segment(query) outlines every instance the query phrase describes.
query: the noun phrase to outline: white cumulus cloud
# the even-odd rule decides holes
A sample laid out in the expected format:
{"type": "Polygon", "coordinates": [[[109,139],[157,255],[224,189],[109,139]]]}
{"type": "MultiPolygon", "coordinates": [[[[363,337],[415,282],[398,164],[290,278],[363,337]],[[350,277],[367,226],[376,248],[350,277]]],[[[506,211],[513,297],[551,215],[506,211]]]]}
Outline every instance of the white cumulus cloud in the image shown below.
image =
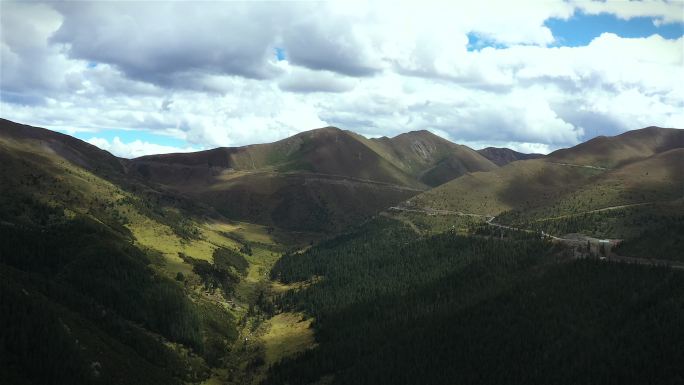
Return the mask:
{"type": "Polygon", "coordinates": [[[120,157],[127,158],[134,158],[146,155],[170,153],[188,152],[197,151],[198,149],[191,147],[181,148],[170,146],[166,146],[139,140],[124,142],[117,136],[110,141],[106,139],[97,137],[91,137],[87,142],[120,157]]]}
{"type": "Polygon", "coordinates": [[[100,145],[122,156],[181,150],[147,143],[102,142],[95,133],[111,129],[137,129],[186,141],[188,149],[270,142],[306,130],[329,125],[377,136],[391,136],[410,130],[427,129],[458,142],[497,145],[510,144],[512,148],[541,151],[570,146],[596,134],[610,135],[650,125],[684,127],[684,39],[666,39],[658,35],[628,38],[604,32],[584,46],[561,47],[545,23],[550,18],[567,19],[578,13],[613,15],[618,18],[651,17],[654,24],[684,22],[682,2],[635,2],[537,1],[477,1],[366,2],[222,2],[195,4],[184,2],[108,2],[74,3],[1,2],[2,33],[0,43],[0,114],[3,118],[69,132],[91,131],[100,145]],[[490,43],[490,47],[468,48],[473,36],[490,43]]]}

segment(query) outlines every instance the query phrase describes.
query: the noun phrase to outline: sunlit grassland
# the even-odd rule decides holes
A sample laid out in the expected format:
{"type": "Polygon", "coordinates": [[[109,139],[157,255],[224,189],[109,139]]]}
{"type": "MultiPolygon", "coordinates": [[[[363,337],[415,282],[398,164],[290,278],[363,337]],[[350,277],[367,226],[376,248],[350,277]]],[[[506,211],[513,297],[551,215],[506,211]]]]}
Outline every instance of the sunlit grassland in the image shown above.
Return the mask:
{"type": "Polygon", "coordinates": [[[274,280],[271,281],[271,293],[275,295],[282,294],[288,291],[293,290],[299,290],[304,289],[308,287],[313,284],[320,282],[324,278],[319,276],[314,276],[310,279],[305,281],[294,282],[288,283],[284,283],[280,281],[274,280]]]}
{"type": "Polygon", "coordinates": [[[257,296],[260,291],[267,291],[269,286],[268,281],[268,275],[271,267],[280,256],[280,253],[276,253],[267,249],[255,247],[251,255],[245,255],[246,260],[250,263],[245,277],[241,281],[236,288],[236,297],[246,303],[250,303],[254,302],[257,296]]]}
{"type": "Polygon", "coordinates": [[[303,313],[285,312],[277,315],[266,321],[267,332],[260,337],[265,347],[265,356],[266,364],[269,366],[279,361],[285,357],[289,357],[306,350],[315,347],[315,342],[312,328],[311,327],[312,319],[306,317],[303,313]]]}
{"type": "Polygon", "coordinates": [[[271,234],[265,226],[258,225],[244,222],[230,221],[232,222],[214,221],[205,222],[205,227],[210,230],[217,232],[223,232],[240,238],[250,242],[255,242],[274,245],[276,244],[271,234]]]}
{"type": "Polygon", "coordinates": [[[176,208],[163,206],[147,208],[140,197],[85,169],[66,161],[57,154],[44,148],[11,140],[2,140],[0,143],[13,162],[21,163],[21,167],[7,168],[6,173],[13,172],[18,175],[6,175],[8,181],[21,181],[32,177],[38,186],[22,187],[33,196],[47,204],[66,208],[67,215],[82,214],[100,222],[106,219],[107,225],[129,229],[138,247],[159,253],[164,257],[165,262],[162,270],[171,275],[181,272],[191,274],[192,267],[182,261],[178,253],[211,262],[214,249],[221,247],[237,250],[246,242],[255,242],[276,246],[272,236],[265,227],[246,223],[230,223],[224,220],[187,217],[187,213],[182,213],[176,208]],[[193,237],[181,237],[171,225],[176,225],[179,217],[196,232],[193,237]],[[163,223],[140,209],[152,212],[167,223],[163,223]],[[30,170],[31,175],[23,175],[24,170],[30,170]]]}

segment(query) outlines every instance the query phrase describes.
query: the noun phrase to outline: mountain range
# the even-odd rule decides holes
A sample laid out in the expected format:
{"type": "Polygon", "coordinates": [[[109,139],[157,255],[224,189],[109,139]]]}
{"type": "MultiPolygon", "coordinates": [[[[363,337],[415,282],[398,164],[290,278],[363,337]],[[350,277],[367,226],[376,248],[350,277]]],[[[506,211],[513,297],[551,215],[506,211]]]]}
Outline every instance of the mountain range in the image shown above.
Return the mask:
{"type": "Polygon", "coordinates": [[[308,131],[274,143],[228,148],[220,148],[192,153],[153,155],[129,160],[117,157],[77,139],[47,130],[2,120],[2,137],[39,144],[39,151],[49,151],[79,166],[111,178],[128,179],[206,204],[229,218],[300,231],[335,231],[437,185],[470,172],[495,170],[498,166],[486,157],[465,146],[454,144],[427,131],[410,132],[393,138],[386,137],[369,139],[354,133],[330,127],[308,131]]]}
{"type": "Polygon", "coordinates": [[[369,138],[333,127],[310,130],[273,143],[214,149],[196,152],[145,156],[133,159],[118,158],[103,150],[67,135],[2,120],[0,134],[6,144],[11,144],[12,151],[5,150],[0,156],[57,158],[93,173],[107,181],[134,189],[187,208],[193,212],[293,231],[334,233],[393,206],[447,210],[489,216],[525,212],[526,219],[535,220],[571,212],[585,212],[612,206],[637,205],[675,201],[682,197],[684,130],[650,127],[611,137],[598,137],[571,148],[558,150],[548,155],[524,154],[509,149],[491,147],[476,151],[441,138],[427,131],[413,131],[393,137],[369,138]]]}
{"type": "Polygon", "coordinates": [[[2,383],[180,384],[185,383],[443,383],[456,376],[473,383],[587,383],[596,378],[618,378],[625,383],[666,383],[681,377],[679,323],[684,279],[679,271],[684,253],[684,129],[649,127],[610,137],[600,137],[547,155],[519,153],[505,148],[470,149],[421,130],[392,137],[370,138],[332,127],[307,131],[273,143],[124,159],[67,135],[2,119],[0,123],[0,333],[2,383]],[[626,362],[654,362],[656,355],[662,364],[631,373],[626,362]],[[543,368],[508,377],[520,365],[543,368]],[[633,265],[597,262],[607,258],[632,261],[633,265]],[[650,262],[674,266],[670,269],[648,269],[650,262]],[[588,359],[567,360],[568,351],[588,359]],[[611,354],[623,348],[631,354],[611,354]]]}
{"type": "Polygon", "coordinates": [[[497,166],[493,162],[470,148],[452,143],[427,131],[412,132],[389,138],[368,139],[358,134],[332,127],[327,127],[302,133],[274,143],[232,148],[220,148],[194,153],[145,156],[129,161],[129,168],[145,180],[185,194],[215,208],[227,217],[295,230],[322,231],[335,231],[423,191],[469,172],[494,170],[497,166]]]}
{"type": "Polygon", "coordinates": [[[639,130],[630,131],[614,137],[599,137],[571,148],[559,150],[541,158],[519,162],[513,162],[489,173],[473,173],[451,181],[412,199],[408,203],[421,206],[496,216],[508,210],[556,212],[573,209],[586,211],[620,205],[631,205],[678,200],[684,195],[684,174],[681,169],[684,164],[684,130],[667,128],[649,127],[639,130]]]}

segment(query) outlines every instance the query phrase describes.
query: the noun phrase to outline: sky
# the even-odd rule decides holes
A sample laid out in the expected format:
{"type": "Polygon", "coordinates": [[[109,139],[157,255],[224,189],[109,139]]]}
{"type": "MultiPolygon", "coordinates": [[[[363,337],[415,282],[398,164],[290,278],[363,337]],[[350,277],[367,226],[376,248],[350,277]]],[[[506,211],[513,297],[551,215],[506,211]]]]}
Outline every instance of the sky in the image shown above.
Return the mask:
{"type": "Polygon", "coordinates": [[[577,144],[598,135],[611,135],[652,125],[684,129],[684,1],[518,1],[292,2],[221,2],[143,1],[12,2],[0,1],[0,117],[67,133],[123,157],[270,142],[319,127],[334,126],[371,137],[394,136],[407,131],[427,129],[442,137],[477,149],[488,146],[508,147],[522,152],[547,152],[577,144]]]}

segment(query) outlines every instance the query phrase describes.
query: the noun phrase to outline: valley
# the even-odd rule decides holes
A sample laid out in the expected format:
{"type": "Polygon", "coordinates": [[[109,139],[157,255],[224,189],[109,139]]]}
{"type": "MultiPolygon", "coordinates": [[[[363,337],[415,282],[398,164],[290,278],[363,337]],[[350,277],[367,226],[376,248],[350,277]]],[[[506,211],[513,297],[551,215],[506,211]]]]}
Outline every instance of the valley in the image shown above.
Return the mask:
{"type": "Polygon", "coordinates": [[[85,1],[0,0],[0,385],[684,385],[684,0],[404,1],[85,1]]]}
{"type": "Polygon", "coordinates": [[[651,127],[608,138],[602,137],[545,156],[492,148],[476,151],[424,131],[371,139],[332,127],[308,131],[274,143],[124,159],[64,134],[3,120],[0,125],[0,251],[3,383],[184,384],[411,384],[476,383],[480,384],[673,383],[682,378],[684,301],[684,131],[651,127]]]}

